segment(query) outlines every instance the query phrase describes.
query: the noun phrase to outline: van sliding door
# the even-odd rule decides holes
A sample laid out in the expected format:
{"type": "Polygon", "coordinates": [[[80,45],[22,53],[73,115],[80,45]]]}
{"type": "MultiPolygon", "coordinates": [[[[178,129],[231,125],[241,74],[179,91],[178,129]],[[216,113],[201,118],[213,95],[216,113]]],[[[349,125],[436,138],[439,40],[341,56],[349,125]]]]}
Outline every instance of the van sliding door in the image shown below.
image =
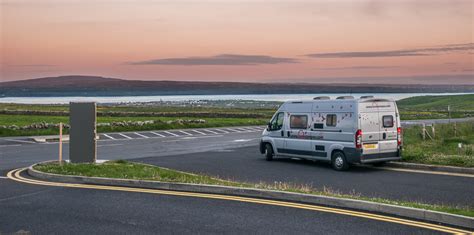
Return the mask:
{"type": "Polygon", "coordinates": [[[309,134],[308,130],[309,120],[309,116],[306,114],[291,113],[289,116],[289,129],[287,130],[286,137],[287,135],[285,148],[283,151],[287,154],[306,156],[313,156],[314,152],[311,147],[312,145],[310,132],[309,134]]]}

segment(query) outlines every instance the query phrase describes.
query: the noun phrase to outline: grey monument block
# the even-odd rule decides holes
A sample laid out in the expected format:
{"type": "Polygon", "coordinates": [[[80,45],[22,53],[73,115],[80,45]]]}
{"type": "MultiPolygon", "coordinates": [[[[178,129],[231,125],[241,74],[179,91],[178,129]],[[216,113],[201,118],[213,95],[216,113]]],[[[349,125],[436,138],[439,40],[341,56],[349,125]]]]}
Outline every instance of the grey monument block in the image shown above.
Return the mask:
{"type": "Polygon", "coordinates": [[[70,115],[69,120],[70,124],[69,157],[70,163],[95,163],[96,159],[96,102],[70,102],[70,115]]]}

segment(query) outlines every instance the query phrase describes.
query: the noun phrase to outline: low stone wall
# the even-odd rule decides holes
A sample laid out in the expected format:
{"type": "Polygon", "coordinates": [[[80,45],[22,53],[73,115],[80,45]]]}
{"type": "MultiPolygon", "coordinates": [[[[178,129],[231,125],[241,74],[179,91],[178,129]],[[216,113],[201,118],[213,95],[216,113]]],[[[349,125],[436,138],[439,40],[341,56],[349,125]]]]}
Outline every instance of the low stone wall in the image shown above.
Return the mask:
{"type": "MultiPolygon", "coordinates": [[[[209,112],[104,112],[97,112],[97,116],[123,117],[203,117],[212,118],[210,117],[219,118],[268,118],[269,116],[264,114],[252,113],[241,113],[209,112]]],[[[0,110],[0,114],[15,115],[30,115],[53,116],[69,116],[69,111],[50,111],[28,110],[0,110]]]]}

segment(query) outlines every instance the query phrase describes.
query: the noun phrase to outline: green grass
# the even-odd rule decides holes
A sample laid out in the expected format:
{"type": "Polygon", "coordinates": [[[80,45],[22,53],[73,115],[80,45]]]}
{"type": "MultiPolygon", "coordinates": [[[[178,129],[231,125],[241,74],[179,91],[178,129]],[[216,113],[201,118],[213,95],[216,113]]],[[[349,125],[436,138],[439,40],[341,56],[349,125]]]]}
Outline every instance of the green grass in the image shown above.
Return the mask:
{"type": "Polygon", "coordinates": [[[40,164],[34,167],[35,169],[41,171],[49,173],[68,175],[73,175],[93,177],[120,178],[125,179],[148,180],[167,182],[174,182],[198,184],[206,184],[232,186],[243,186],[243,184],[219,179],[208,176],[192,174],[164,168],[118,160],[104,163],[105,164],[63,164],[62,166],[56,163],[40,164]]]}
{"type": "MultiPolygon", "coordinates": [[[[221,107],[197,106],[185,106],[187,107],[179,106],[138,106],[108,105],[104,106],[99,104],[97,107],[97,112],[181,112],[200,113],[204,112],[231,113],[242,113],[270,115],[271,116],[276,110],[272,108],[243,108],[227,107],[229,108],[221,107]]],[[[70,106],[66,105],[55,105],[33,104],[24,104],[4,103],[0,103],[0,110],[9,110],[13,111],[18,110],[43,111],[68,111],[70,106]]]]}
{"type": "Polygon", "coordinates": [[[449,104],[452,110],[463,111],[467,110],[470,111],[474,111],[474,94],[469,94],[465,95],[461,95],[439,96],[422,96],[412,97],[404,99],[397,101],[397,104],[400,110],[420,110],[425,111],[432,110],[443,111],[447,111],[447,107],[449,104]]]}
{"type": "Polygon", "coordinates": [[[466,95],[438,96],[427,96],[411,97],[397,101],[397,105],[400,111],[402,121],[403,120],[428,119],[438,119],[455,118],[474,117],[474,94],[470,94],[466,95]],[[448,104],[450,107],[450,114],[448,114],[448,104]]]}
{"type": "Polygon", "coordinates": [[[73,164],[67,163],[60,165],[57,163],[47,163],[36,165],[34,169],[44,172],[56,174],[84,176],[142,180],[151,180],[165,182],[218,185],[248,188],[255,188],[264,189],[320,195],[361,200],[423,209],[431,210],[472,217],[474,217],[474,212],[473,208],[460,206],[456,207],[444,205],[435,205],[417,202],[401,201],[391,200],[379,198],[372,198],[366,197],[356,194],[342,194],[326,188],[322,190],[317,190],[309,186],[303,185],[299,186],[281,182],[276,182],[273,184],[260,183],[256,184],[219,179],[219,178],[205,175],[188,173],[165,168],[142,164],[129,162],[122,160],[112,161],[101,164],[73,164]]]}
{"type": "MultiPolygon", "coordinates": [[[[417,163],[466,167],[474,167],[474,156],[473,152],[474,146],[474,122],[465,122],[467,123],[447,124],[435,124],[435,137],[432,141],[427,135],[426,140],[422,139],[422,126],[414,126],[404,129],[403,134],[404,149],[402,157],[403,161],[417,163]],[[458,150],[458,143],[462,143],[462,148],[458,150]],[[454,129],[455,125],[457,130],[456,135],[454,129]]],[[[431,127],[426,127],[430,135],[432,135],[431,127]]]]}
{"type": "MultiPolygon", "coordinates": [[[[200,119],[195,117],[97,117],[97,123],[106,123],[122,121],[141,121],[152,120],[157,121],[159,120],[163,122],[141,126],[131,126],[127,127],[115,126],[98,126],[97,129],[98,133],[131,131],[160,130],[170,129],[193,128],[203,128],[213,127],[236,126],[265,125],[269,120],[265,118],[201,118],[207,121],[204,123],[191,123],[177,124],[179,123],[170,124],[164,123],[167,121],[171,121],[179,119],[189,120],[200,119]]],[[[70,117],[62,116],[50,116],[28,115],[10,115],[0,114],[0,123],[7,126],[11,125],[24,126],[34,123],[46,122],[49,123],[60,123],[58,122],[68,123],[70,117]]],[[[56,128],[52,128],[36,130],[12,130],[5,128],[0,128],[0,136],[23,136],[46,135],[56,135],[60,131],[56,128]]],[[[64,133],[67,134],[69,130],[65,130],[64,133]]]]}

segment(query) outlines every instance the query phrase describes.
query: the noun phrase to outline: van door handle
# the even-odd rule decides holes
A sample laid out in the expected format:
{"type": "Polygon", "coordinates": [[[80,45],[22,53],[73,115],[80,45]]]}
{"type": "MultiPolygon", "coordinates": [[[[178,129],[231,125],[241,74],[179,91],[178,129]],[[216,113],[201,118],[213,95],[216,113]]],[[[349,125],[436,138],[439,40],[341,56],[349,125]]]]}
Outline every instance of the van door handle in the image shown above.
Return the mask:
{"type": "Polygon", "coordinates": [[[290,137],[290,131],[287,131],[287,136],[290,137]]]}
{"type": "Polygon", "coordinates": [[[285,131],[281,130],[281,136],[284,137],[284,132],[285,131]]]}
{"type": "Polygon", "coordinates": [[[383,133],[383,139],[386,139],[386,133],[383,133]]]}

